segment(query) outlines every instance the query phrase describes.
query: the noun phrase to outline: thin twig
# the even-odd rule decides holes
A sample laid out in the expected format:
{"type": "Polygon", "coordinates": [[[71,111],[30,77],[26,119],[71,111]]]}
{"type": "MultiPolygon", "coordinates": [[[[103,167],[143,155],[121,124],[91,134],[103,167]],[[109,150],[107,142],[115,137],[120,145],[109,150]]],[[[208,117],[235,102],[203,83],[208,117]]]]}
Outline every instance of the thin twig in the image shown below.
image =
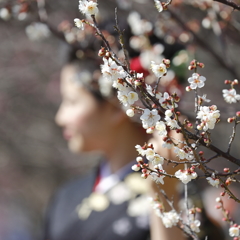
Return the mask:
{"type": "Polygon", "coordinates": [[[232,7],[232,8],[240,11],[240,5],[237,4],[230,0],[212,0],[223,4],[224,4],[228,6],[232,7]]]}

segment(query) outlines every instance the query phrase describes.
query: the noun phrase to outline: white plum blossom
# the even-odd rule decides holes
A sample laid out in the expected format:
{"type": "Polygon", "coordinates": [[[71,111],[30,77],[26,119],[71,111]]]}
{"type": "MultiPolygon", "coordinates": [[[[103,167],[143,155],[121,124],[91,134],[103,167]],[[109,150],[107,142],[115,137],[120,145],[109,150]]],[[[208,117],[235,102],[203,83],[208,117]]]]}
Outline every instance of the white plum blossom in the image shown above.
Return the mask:
{"type": "Polygon", "coordinates": [[[169,117],[165,117],[166,123],[166,125],[170,127],[172,129],[180,129],[180,127],[175,119],[173,119],[169,117]]]}
{"type": "Polygon", "coordinates": [[[97,3],[92,1],[83,0],[79,0],[79,10],[85,15],[95,15],[99,12],[98,11],[97,3]]]}
{"type": "Polygon", "coordinates": [[[135,146],[136,150],[140,155],[145,156],[146,149],[145,151],[140,145],[137,145],[135,146]]]}
{"type": "Polygon", "coordinates": [[[214,187],[218,188],[219,182],[220,182],[219,179],[215,178],[214,175],[211,177],[207,177],[206,179],[210,185],[212,185],[214,187]]]}
{"type": "Polygon", "coordinates": [[[164,225],[166,228],[170,228],[177,225],[177,224],[179,220],[179,216],[176,212],[176,211],[173,210],[169,212],[164,212],[161,216],[162,221],[164,225]]]}
{"type": "Polygon", "coordinates": [[[157,131],[158,129],[158,134],[161,136],[166,136],[167,134],[166,126],[164,122],[162,121],[157,121],[155,127],[157,131]]]}
{"type": "Polygon", "coordinates": [[[161,164],[158,165],[159,173],[153,172],[150,173],[151,176],[153,181],[157,183],[157,184],[162,183],[160,184],[164,184],[164,180],[162,179],[166,176],[161,174],[162,173],[166,173],[165,170],[164,171],[161,164]]]}
{"type": "Polygon", "coordinates": [[[191,89],[201,88],[205,85],[204,81],[205,83],[206,79],[204,76],[200,76],[198,73],[194,73],[193,72],[192,77],[188,78],[188,81],[190,84],[191,89]]]}
{"type": "Polygon", "coordinates": [[[238,237],[240,234],[239,226],[233,226],[229,228],[229,235],[232,237],[238,237]]]}
{"type": "Polygon", "coordinates": [[[156,95],[157,99],[159,99],[159,102],[163,108],[168,109],[176,108],[178,106],[175,102],[173,106],[170,100],[172,99],[171,98],[167,92],[164,92],[163,96],[161,93],[160,93],[156,95]]]}
{"type": "Polygon", "coordinates": [[[151,68],[156,77],[159,78],[163,76],[163,75],[167,73],[166,65],[163,63],[157,64],[153,61],[151,61],[151,68]]]}
{"type": "Polygon", "coordinates": [[[82,21],[78,18],[75,18],[74,20],[75,26],[81,30],[84,30],[84,25],[82,21]]]}
{"type": "Polygon", "coordinates": [[[117,96],[118,98],[124,106],[128,107],[130,105],[134,104],[138,99],[138,94],[135,92],[130,90],[132,89],[127,87],[123,90],[122,91],[118,91],[117,96]]]}
{"type": "Polygon", "coordinates": [[[162,12],[163,11],[163,7],[160,1],[158,0],[154,0],[155,4],[156,9],[157,7],[158,12],[162,12]]]}
{"type": "Polygon", "coordinates": [[[196,219],[197,220],[194,220],[190,222],[190,226],[191,230],[198,233],[199,231],[200,233],[199,225],[200,227],[201,223],[200,221],[196,219]]]}
{"type": "Polygon", "coordinates": [[[147,148],[145,151],[145,153],[147,160],[152,161],[153,161],[155,157],[155,153],[153,149],[151,148],[147,148]]]}
{"type": "MultiPolygon", "coordinates": [[[[197,114],[197,117],[195,117],[201,120],[200,128],[201,126],[203,130],[206,131],[209,129],[213,129],[217,120],[220,116],[219,110],[216,110],[217,107],[216,106],[212,107],[204,106],[200,106],[200,108],[197,114]]],[[[198,124],[198,128],[199,130],[199,126],[198,124]]]]}
{"type": "Polygon", "coordinates": [[[177,155],[179,158],[180,159],[182,160],[187,158],[187,154],[183,149],[176,147],[174,147],[174,152],[178,154],[177,155]]]}
{"type": "Polygon", "coordinates": [[[194,157],[192,150],[192,149],[186,146],[185,146],[182,148],[174,147],[174,152],[178,154],[177,155],[181,160],[185,159],[189,160],[189,161],[193,159],[194,157]]]}
{"type": "Polygon", "coordinates": [[[113,87],[120,89],[116,86],[118,86],[116,82],[119,78],[122,79],[126,77],[126,73],[122,67],[117,65],[115,61],[113,61],[110,57],[109,59],[103,58],[104,64],[101,65],[101,71],[104,77],[108,79],[112,82],[113,82],[113,87]]]}
{"type": "Polygon", "coordinates": [[[151,85],[146,84],[146,89],[148,93],[152,96],[154,96],[153,90],[151,86],[151,85]]]}
{"type": "Polygon", "coordinates": [[[232,103],[237,103],[235,102],[240,101],[240,94],[237,94],[235,89],[224,89],[222,90],[223,94],[223,97],[226,102],[231,104],[232,103]]]}
{"type": "Polygon", "coordinates": [[[184,184],[186,184],[197,177],[197,173],[193,171],[185,170],[177,170],[179,171],[175,172],[175,176],[181,180],[184,184]]]}
{"type": "Polygon", "coordinates": [[[164,162],[164,158],[159,155],[160,154],[155,154],[153,161],[152,159],[152,163],[155,167],[155,165],[162,165],[164,162]]]}
{"type": "Polygon", "coordinates": [[[171,117],[173,114],[173,112],[169,109],[165,111],[165,116],[167,117],[171,117]]]}
{"type": "Polygon", "coordinates": [[[143,128],[145,129],[155,126],[156,123],[159,119],[160,121],[160,115],[159,115],[157,110],[155,109],[151,110],[147,109],[144,109],[144,112],[140,118],[142,121],[143,128]]]}

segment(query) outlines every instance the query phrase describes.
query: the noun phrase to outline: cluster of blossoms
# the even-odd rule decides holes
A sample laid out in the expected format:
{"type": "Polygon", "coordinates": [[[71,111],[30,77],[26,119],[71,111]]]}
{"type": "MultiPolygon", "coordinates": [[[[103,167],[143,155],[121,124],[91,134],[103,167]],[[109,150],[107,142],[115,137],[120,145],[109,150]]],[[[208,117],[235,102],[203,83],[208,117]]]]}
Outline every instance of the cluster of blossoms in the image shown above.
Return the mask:
{"type": "Polygon", "coordinates": [[[219,110],[217,110],[217,106],[215,105],[213,105],[209,107],[207,106],[200,106],[200,108],[197,114],[197,119],[200,119],[201,123],[197,126],[198,130],[202,130],[206,131],[209,129],[214,129],[215,125],[219,120],[220,116],[219,110]]]}
{"type": "Polygon", "coordinates": [[[201,211],[201,209],[197,208],[193,208],[189,210],[189,215],[188,219],[189,221],[189,225],[191,229],[191,231],[196,232],[196,233],[200,232],[199,226],[200,228],[201,222],[197,219],[196,218],[196,213],[200,213],[201,211]]]}
{"type": "Polygon", "coordinates": [[[175,176],[179,179],[185,184],[186,184],[192,180],[192,179],[196,179],[197,178],[197,174],[194,170],[194,167],[191,167],[191,168],[184,170],[178,170],[175,174],[175,176]]]}
{"type": "Polygon", "coordinates": [[[168,212],[164,212],[164,207],[160,200],[156,198],[157,199],[150,198],[150,201],[154,210],[155,210],[156,215],[160,217],[161,218],[163,223],[166,228],[170,228],[177,225],[180,219],[180,217],[176,211],[174,210],[172,210],[168,212]]]}
{"type": "Polygon", "coordinates": [[[154,182],[164,184],[163,178],[165,177],[165,173],[166,173],[162,166],[164,162],[164,158],[162,157],[154,151],[153,146],[150,144],[145,144],[143,147],[139,145],[136,145],[136,149],[141,156],[140,156],[136,158],[137,164],[136,164],[132,166],[132,170],[136,171],[140,171],[138,170],[142,169],[142,176],[143,178],[147,178],[150,174],[154,182]],[[150,165],[145,163],[144,162],[143,156],[144,157],[154,166],[152,167],[156,170],[149,172],[151,173],[147,173],[147,167],[150,165]]]}
{"type": "Polygon", "coordinates": [[[176,153],[180,160],[182,160],[186,159],[190,161],[194,159],[194,157],[192,149],[186,145],[185,145],[181,148],[179,148],[175,146],[174,148],[174,152],[176,153]]]}
{"type": "MultiPolygon", "coordinates": [[[[134,116],[136,112],[141,113],[140,119],[143,127],[147,133],[152,133],[156,130],[162,138],[163,142],[162,146],[169,149],[174,148],[175,155],[181,160],[187,159],[189,162],[185,163],[185,170],[177,170],[173,176],[167,174],[163,167],[164,161],[175,163],[174,161],[166,159],[157,154],[151,144],[146,144],[143,146],[137,145],[136,149],[140,155],[136,159],[137,163],[132,166],[132,170],[137,171],[141,170],[141,174],[142,178],[152,177],[153,181],[159,184],[164,184],[164,178],[167,176],[178,178],[184,185],[188,183],[192,180],[197,178],[198,176],[195,170],[196,165],[195,152],[197,144],[190,144],[193,138],[188,138],[187,134],[184,135],[184,127],[193,128],[193,125],[187,120],[182,123],[179,120],[180,112],[176,111],[180,99],[177,94],[170,94],[167,92],[158,92],[158,86],[153,87],[146,83],[142,73],[129,70],[128,66],[123,64],[107,46],[105,48],[101,48],[98,55],[104,59],[101,68],[102,77],[99,81],[100,91],[104,90],[108,96],[111,92],[106,90],[106,85],[108,89],[116,88],[117,92],[117,97],[126,110],[126,114],[130,117],[134,116]],[[180,144],[176,143],[175,138],[170,137],[172,129],[179,133],[183,133],[185,140],[178,140],[180,144]],[[138,102],[141,98],[143,105],[138,102]]],[[[196,97],[195,101],[197,125],[196,129],[206,131],[214,128],[220,117],[220,113],[216,105],[208,106],[202,106],[203,102],[209,102],[205,95],[196,97]]],[[[100,37],[99,29],[95,25],[94,15],[98,13],[97,3],[92,1],[79,0],[79,9],[83,14],[93,17],[93,25],[84,20],[76,19],[74,20],[76,27],[84,31],[84,24],[89,24],[95,28],[100,37]]],[[[165,212],[161,203],[158,201],[153,200],[153,206],[157,214],[162,220],[165,227],[169,228],[178,224],[180,217],[175,210],[169,212],[165,212]]],[[[188,80],[189,84],[187,91],[194,90],[196,94],[199,88],[204,87],[206,78],[196,72],[197,67],[203,68],[205,66],[194,59],[189,66],[189,70],[196,70],[188,80]]],[[[152,59],[150,68],[159,82],[161,78],[167,75],[167,70],[170,66],[170,60],[166,59],[160,60],[152,59]]],[[[237,94],[233,86],[238,83],[235,79],[230,90],[223,90],[223,95],[225,100],[231,104],[240,100],[240,95],[237,94]]],[[[195,218],[196,212],[188,214],[187,225],[192,232],[199,232],[200,221],[195,218]]],[[[213,174],[211,177],[207,177],[208,182],[213,186],[218,187],[220,179],[213,174]]],[[[158,1],[154,1],[160,11],[167,6],[158,1]]],[[[196,135],[199,139],[203,138],[208,140],[208,133],[201,132],[200,136],[196,135]]],[[[237,237],[236,226],[231,226],[231,234],[237,237]]],[[[205,160],[199,153],[201,163],[205,160]]],[[[190,135],[195,133],[188,132],[190,135]]],[[[182,164],[179,160],[177,163],[182,164]]]]}

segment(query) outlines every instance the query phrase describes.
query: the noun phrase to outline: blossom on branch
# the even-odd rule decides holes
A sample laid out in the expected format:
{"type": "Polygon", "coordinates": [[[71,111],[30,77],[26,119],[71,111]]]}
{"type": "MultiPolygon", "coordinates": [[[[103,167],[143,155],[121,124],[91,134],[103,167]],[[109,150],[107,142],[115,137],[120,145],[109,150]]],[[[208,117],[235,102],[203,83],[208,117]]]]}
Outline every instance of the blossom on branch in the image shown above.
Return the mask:
{"type": "Polygon", "coordinates": [[[237,103],[235,102],[240,101],[240,94],[237,94],[235,89],[224,89],[222,90],[223,94],[223,97],[226,102],[231,104],[232,103],[237,103]]]}
{"type": "Polygon", "coordinates": [[[154,0],[155,4],[156,9],[157,7],[158,12],[162,12],[163,11],[163,7],[160,1],[158,0],[154,0]]]}
{"type": "Polygon", "coordinates": [[[122,79],[126,77],[126,74],[123,68],[122,67],[117,65],[115,61],[110,58],[109,59],[103,58],[104,64],[101,65],[101,71],[103,75],[103,77],[108,79],[109,81],[113,81],[113,87],[119,86],[118,85],[116,82],[118,79],[122,79]]]}
{"type": "Polygon", "coordinates": [[[166,126],[164,122],[162,121],[157,121],[155,127],[157,131],[158,129],[158,134],[161,136],[166,136],[167,134],[166,126]]]}
{"type": "Polygon", "coordinates": [[[211,177],[207,177],[206,179],[210,185],[212,185],[214,187],[218,188],[219,183],[219,179],[215,178],[214,173],[211,177]]]}
{"type": "Polygon", "coordinates": [[[74,20],[75,26],[81,30],[84,30],[84,25],[82,21],[80,19],[76,18],[74,20]]]}
{"type": "Polygon", "coordinates": [[[204,76],[200,76],[198,73],[194,73],[193,72],[192,77],[188,78],[188,82],[190,83],[190,88],[192,89],[201,88],[205,85],[204,81],[205,83],[206,79],[204,76]]]}
{"type": "Polygon", "coordinates": [[[185,184],[186,184],[197,177],[197,173],[192,170],[188,169],[186,170],[177,170],[179,171],[175,172],[175,176],[179,179],[185,184]]]}
{"type": "Polygon", "coordinates": [[[160,216],[164,225],[166,228],[170,228],[177,225],[178,222],[180,217],[179,216],[176,212],[176,211],[173,210],[169,212],[165,212],[160,216]]]}
{"type": "Polygon", "coordinates": [[[229,235],[232,237],[238,237],[240,235],[240,231],[239,226],[235,226],[235,225],[229,228],[229,235]]]}
{"type": "Polygon", "coordinates": [[[98,11],[97,3],[92,1],[83,0],[79,0],[79,10],[85,15],[95,15],[99,12],[98,11]]]}
{"type": "Polygon", "coordinates": [[[131,90],[129,87],[127,87],[123,90],[119,90],[117,96],[120,101],[124,106],[129,107],[127,106],[131,105],[138,100],[138,94],[136,92],[132,91],[131,90]]]}
{"type": "Polygon", "coordinates": [[[154,172],[151,172],[150,174],[152,178],[152,180],[158,184],[160,184],[158,183],[164,184],[164,180],[162,179],[166,176],[164,175],[162,175],[161,172],[164,173],[165,173],[165,169],[164,171],[161,164],[159,164],[158,167],[158,173],[154,172]]]}
{"type": "Polygon", "coordinates": [[[217,110],[217,107],[213,105],[213,106],[210,107],[206,106],[200,106],[200,109],[198,113],[196,118],[201,120],[201,124],[196,127],[200,130],[208,131],[206,130],[210,129],[213,129],[215,126],[215,122],[216,124],[217,120],[220,116],[219,110],[217,110]]]}
{"type": "Polygon", "coordinates": [[[159,78],[166,74],[167,72],[166,65],[164,63],[158,64],[157,64],[153,61],[151,61],[151,68],[156,77],[159,78]]]}
{"type": "Polygon", "coordinates": [[[155,109],[151,110],[147,109],[144,109],[144,112],[140,118],[142,121],[143,128],[145,129],[155,126],[156,123],[159,119],[160,121],[160,115],[159,115],[157,110],[155,109]]]}

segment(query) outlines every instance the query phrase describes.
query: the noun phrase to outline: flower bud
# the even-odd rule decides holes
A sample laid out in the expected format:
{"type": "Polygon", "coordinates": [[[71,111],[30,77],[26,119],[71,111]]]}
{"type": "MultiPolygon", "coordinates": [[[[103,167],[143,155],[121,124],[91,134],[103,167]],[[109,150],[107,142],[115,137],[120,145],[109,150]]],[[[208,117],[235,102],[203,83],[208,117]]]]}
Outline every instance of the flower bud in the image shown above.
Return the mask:
{"type": "Polygon", "coordinates": [[[228,118],[227,121],[228,123],[232,123],[235,119],[233,116],[232,118],[228,118]]]}
{"type": "Polygon", "coordinates": [[[227,186],[231,184],[231,182],[232,182],[230,178],[228,178],[225,182],[225,183],[227,186]]]}
{"type": "Polygon", "coordinates": [[[104,47],[103,47],[99,50],[98,55],[98,56],[103,57],[104,55],[105,57],[106,51],[104,47]]]}
{"type": "Polygon", "coordinates": [[[228,168],[224,168],[223,171],[227,173],[231,172],[230,171],[230,169],[228,168]]]}
{"type": "Polygon", "coordinates": [[[198,65],[200,68],[204,68],[205,65],[202,63],[198,63],[198,65]]]}
{"type": "Polygon", "coordinates": [[[135,86],[139,86],[142,85],[142,81],[141,81],[138,79],[134,81],[135,86]]]}
{"type": "Polygon", "coordinates": [[[107,57],[111,57],[111,53],[108,51],[107,50],[105,56],[107,57]]]}
{"type": "Polygon", "coordinates": [[[130,117],[133,117],[135,114],[133,109],[129,109],[126,111],[126,115],[130,117]]]}
{"type": "Polygon", "coordinates": [[[223,207],[220,205],[216,205],[215,208],[217,209],[221,209],[223,207]]]}
{"type": "Polygon", "coordinates": [[[190,86],[187,86],[186,89],[187,92],[190,92],[192,90],[190,86]]]}
{"type": "Polygon", "coordinates": [[[134,171],[139,171],[140,170],[140,166],[137,164],[135,164],[130,168],[134,171]]]}
{"type": "Polygon", "coordinates": [[[148,134],[152,134],[154,131],[154,127],[151,127],[147,129],[146,132],[148,134]]]}
{"type": "Polygon", "coordinates": [[[238,84],[238,80],[236,78],[233,82],[233,85],[237,85],[238,84]]]}
{"type": "Polygon", "coordinates": [[[141,177],[145,179],[148,177],[148,174],[141,174],[141,177]]]}
{"type": "Polygon", "coordinates": [[[187,126],[187,127],[192,129],[193,127],[192,123],[188,123],[187,126]]]}
{"type": "Polygon", "coordinates": [[[217,197],[216,200],[216,202],[221,202],[221,198],[219,197],[217,197]]]}
{"type": "Polygon", "coordinates": [[[229,80],[225,80],[224,82],[227,86],[227,84],[231,84],[231,81],[229,80]]]}
{"type": "Polygon", "coordinates": [[[225,192],[221,192],[220,195],[221,196],[225,196],[225,192]]]}
{"type": "Polygon", "coordinates": [[[166,65],[169,65],[170,64],[170,60],[168,59],[163,59],[163,63],[166,65]]]}
{"type": "Polygon", "coordinates": [[[142,164],[143,162],[143,158],[139,156],[139,157],[136,158],[136,160],[137,162],[142,164]]]}
{"type": "Polygon", "coordinates": [[[237,117],[240,117],[240,111],[237,111],[236,114],[237,117]]]}

